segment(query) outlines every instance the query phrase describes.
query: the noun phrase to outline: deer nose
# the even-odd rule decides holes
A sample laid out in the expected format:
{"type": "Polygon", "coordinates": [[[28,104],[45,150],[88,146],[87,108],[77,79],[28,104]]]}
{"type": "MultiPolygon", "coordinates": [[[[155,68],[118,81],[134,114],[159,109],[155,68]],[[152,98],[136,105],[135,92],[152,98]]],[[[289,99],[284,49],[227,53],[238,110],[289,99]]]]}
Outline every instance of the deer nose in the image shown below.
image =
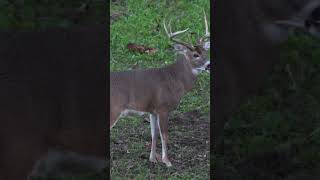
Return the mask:
{"type": "Polygon", "coordinates": [[[210,71],[211,67],[210,62],[209,60],[206,64],[205,69],[206,71],[210,71]]]}
{"type": "Polygon", "coordinates": [[[208,64],[206,68],[205,69],[205,70],[210,71],[211,67],[210,69],[210,64],[208,64]]]}

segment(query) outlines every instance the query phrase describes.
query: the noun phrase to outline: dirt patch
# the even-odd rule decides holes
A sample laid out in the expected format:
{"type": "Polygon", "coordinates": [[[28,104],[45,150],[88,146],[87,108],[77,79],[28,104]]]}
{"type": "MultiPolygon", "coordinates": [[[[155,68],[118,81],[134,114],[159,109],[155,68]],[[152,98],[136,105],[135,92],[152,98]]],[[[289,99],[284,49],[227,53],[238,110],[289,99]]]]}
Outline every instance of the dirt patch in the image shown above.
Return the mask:
{"type": "MultiPolygon", "coordinates": [[[[111,162],[112,170],[125,173],[130,170],[135,173],[136,169],[135,160],[139,162],[148,169],[149,177],[152,177],[159,174],[159,166],[161,167],[160,172],[166,173],[160,177],[178,177],[182,174],[188,173],[192,168],[197,169],[197,167],[201,168],[201,172],[194,171],[193,173],[200,173],[209,175],[209,164],[210,142],[209,136],[210,132],[210,122],[208,118],[197,111],[193,111],[185,113],[170,118],[169,123],[169,142],[168,146],[169,156],[174,166],[168,170],[165,168],[164,164],[160,163],[154,164],[149,162],[148,158],[149,158],[151,138],[149,122],[145,120],[141,121],[135,125],[122,125],[125,123],[120,123],[122,133],[115,132],[114,138],[111,138],[111,162]],[[124,161],[128,154],[131,154],[126,163],[126,169],[120,169],[119,161],[124,161]],[[135,147],[138,147],[142,148],[136,151],[135,147]],[[134,147],[129,144],[137,144],[134,147]]],[[[160,138],[159,137],[157,149],[159,154],[161,150],[160,138]]]]}
{"type": "Polygon", "coordinates": [[[210,149],[209,150],[210,141],[209,137],[210,131],[210,123],[208,118],[203,116],[197,111],[192,111],[180,115],[172,119],[169,123],[169,127],[176,127],[170,131],[170,143],[172,147],[173,145],[172,151],[174,156],[178,157],[172,162],[176,161],[181,166],[187,166],[191,164],[189,163],[195,164],[199,164],[209,159],[209,155],[210,149]],[[184,149],[188,149],[189,154],[184,154],[184,149]],[[179,160],[183,160],[180,163],[179,160]]]}

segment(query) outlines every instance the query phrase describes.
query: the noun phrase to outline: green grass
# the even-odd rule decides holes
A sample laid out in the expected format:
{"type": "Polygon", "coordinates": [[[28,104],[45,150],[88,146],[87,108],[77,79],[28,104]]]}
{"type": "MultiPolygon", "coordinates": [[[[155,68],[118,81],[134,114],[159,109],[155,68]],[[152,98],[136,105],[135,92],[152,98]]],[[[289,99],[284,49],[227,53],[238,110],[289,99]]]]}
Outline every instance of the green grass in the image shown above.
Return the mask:
{"type": "MultiPolygon", "coordinates": [[[[111,131],[111,179],[209,179],[209,121],[208,117],[209,109],[210,86],[208,74],[202,74],[199,78],[197,85],[192,92],[188,93],[183,99],[177,110],[171,115],[169,125],[169,155],[172,159],[174,167],[168,169],[162,163],[154,165],[148,161],[150,149],[146,147],[151,140],[149,124],[140,117],[121,119],[111,131]]],[[[110,65],[111,71],[130,70],[134,64],[138,64],[139,68],[146,68],[161,67],[173,63],[175,59],[174,53],[169,50],[170,42],[163,29],[162,24],[164,19],[168,20],[172,18],[172,26],[173,30],[180,30],[189,27],[191,32],[203,35],[204,31],[203,15],[202,8],[205,10],[209,19],[210,5],[208,0],[188,1],[163,1],[141,0],[129,0],[127,1],[117,1],[111,4],[111,17],[115,14],[122,14],[111,24],[110,50],[111,54],[110,65]],[[129,51],[125,46],[129,43],[135,43],[158,49],[155,54],[140,54],[129,51]]],[[[158,152],[162,148],[159,143],[158,152]]],[[[187,41],[189,37],[185,36],[185,40],[187,41]]]]}
{"type": "Polygon", "coordinates": [[[281,61],[274,68],[263,88],[256,96],[250,97],[246,104],[242,105],[240,110],[227,125],[225,136],[225,159],[228,170],[228,175],[233,179],[242,179],[249,180],[258,179],[262,180],[267,179],[273,179],[278,180],[305,175],[311,175],[304,178],[318,177],[320,154],[320,132],[319,128],[320,122],[320,52],[319,40],[315,40],[307,36],[297,33],[288,40],[282,47],[283,48],[281,61]]]}

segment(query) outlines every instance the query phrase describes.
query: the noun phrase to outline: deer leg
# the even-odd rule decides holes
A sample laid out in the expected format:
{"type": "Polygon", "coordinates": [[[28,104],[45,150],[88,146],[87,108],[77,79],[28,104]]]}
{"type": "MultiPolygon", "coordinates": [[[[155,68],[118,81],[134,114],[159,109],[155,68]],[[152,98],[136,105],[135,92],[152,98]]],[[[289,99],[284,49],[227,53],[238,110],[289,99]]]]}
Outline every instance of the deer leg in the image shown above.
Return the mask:
{"type": "Polygon", "coordinates": [[[159,158],[159,156],[156,152],[157,139],[159,134],[158,122],[157,115],[153,114],[150,114],[150,120],[151,132],[152,140],[151,151],[149,160],[152,162],[157,162],[159,158]]]}
{"type": "Polygon", "coordinates": [[[120,117],[121,112],[120,110],[111,108],[110,111],[110,129],[112,129],[113,125],[114,127],[120,117]]]}
{"type": "Polygon", "coordinates": [[[168,135],[168,112],[162,112],[158,114],[158,125],[160,130],[160,134],[162,145],[162,162],[166,164],[167,167],[171,167],[172,165],[168,157],[167,149],[168,135]]]}

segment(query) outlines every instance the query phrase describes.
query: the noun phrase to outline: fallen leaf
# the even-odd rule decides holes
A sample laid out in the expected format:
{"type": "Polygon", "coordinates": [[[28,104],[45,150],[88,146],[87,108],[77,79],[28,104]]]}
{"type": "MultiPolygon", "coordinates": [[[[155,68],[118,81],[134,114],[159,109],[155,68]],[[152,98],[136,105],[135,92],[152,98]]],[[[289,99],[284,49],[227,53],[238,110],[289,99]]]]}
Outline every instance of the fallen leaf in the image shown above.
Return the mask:
{"type": "Polygon", "coordinates": [[[157,49],[149,47],[143,46],[145,45],[140,45],[132,43],[128,43],[127,46],[128,49],[134,52],[142,53],[153,54],[158,51],[157,49]]]}

